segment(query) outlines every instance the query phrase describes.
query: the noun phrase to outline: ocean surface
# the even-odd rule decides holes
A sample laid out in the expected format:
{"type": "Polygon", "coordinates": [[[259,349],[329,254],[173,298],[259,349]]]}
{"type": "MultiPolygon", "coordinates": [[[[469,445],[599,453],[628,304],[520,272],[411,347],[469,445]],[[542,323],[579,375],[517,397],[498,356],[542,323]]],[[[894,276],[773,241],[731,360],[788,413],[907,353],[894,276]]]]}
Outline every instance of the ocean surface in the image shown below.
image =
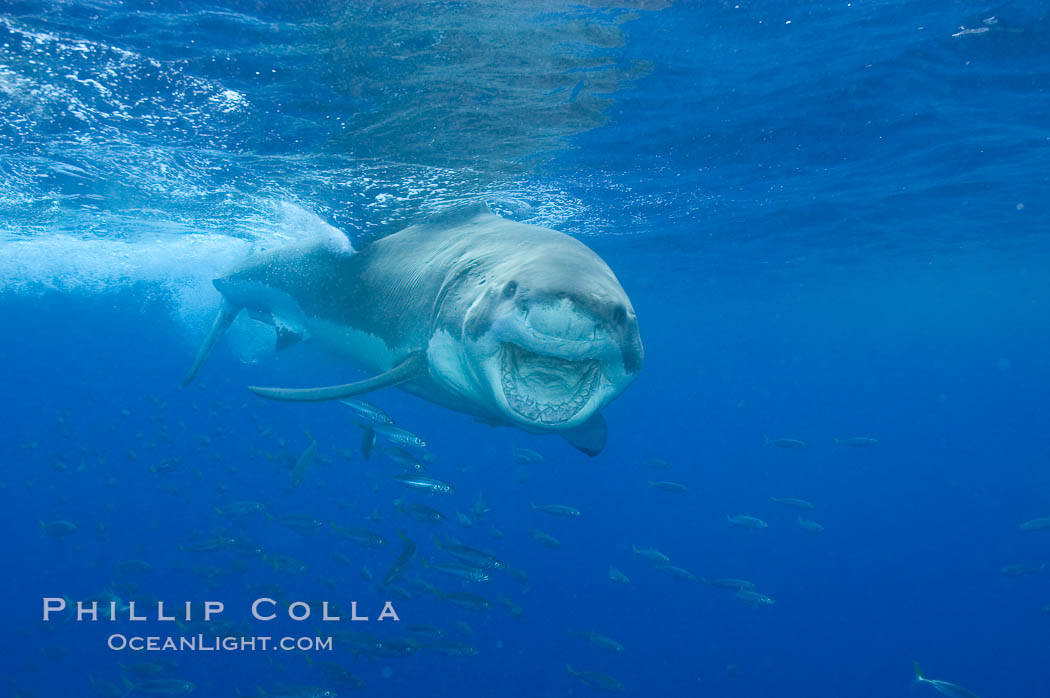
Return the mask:
{"type": "Polygon", "coordinates": [[[260,695],[283,696],[663,696],[854,698],[935,695],[938,686],[916,683],[913,667],[981,696],[1050,696],[1050,531],[1021,524],[1050,514],[1050,6],[1042,2],[667,2],[662,0],[474,2],[85,1],[18,2],[0,1],[0,380],[0,518],[3,522],[1,690],[12,696],[260,695]],[[190,388],[178,387],[220,302],[211,281],[250,254],[341,231],[359,248],[441,208],[483,199],[500,215],[572,234],[606,259],[635,305],[646,355],[638,380],[604,410],[610,433],[604,453],[590,460],[558,438],[487,426],[391,388],[364,397],[427,442],[427,473],[455,486],[454,494],[419,495],[390,480],[400,467],[384,453],[361,455],[362,431],[344,405],[270,403],[247,392],[246,385],[329,385],[365,376],[307,342],[275,355],[273,329],[241,317],[190,388]],[[112,635],[334,636],[333,651],[130,652],[106,648],[112,635]],[[41,623],[43,597],[132,601],[155,617],[157,600],[196,603],[192,622],[73,621],[67,611],[41,623]],[[343,621],[253,621],[249,605],[259,597],[338,605],[343,621]],[[438,572],[452,541],[491,553],[511,567],[475,584],[438,572]],[[770,603],[751,603],[713,581],[747,579],[770,603]],[[383,585],[405,536],[419,546],[404,572],[383,585]],[[634,550],[656,548],[695,580],[669,574],[634,550]],[[461,591],[488,598],[488,611],[454,604],[461,591]],[[369,548],[346,531],[366,527],[385,541],[369,548]],[[204,600],[226,603],[218,620],[200,621],[204,600]],[[581,516],[556,517],[532,505],[567,504],[581,516]],[[430,524],[409,514],[420,503],[446,517],[430,524]],[[764,529],[731,525],[740,513],[766,522],[764,529]],[[375,619],[390,598],[401,621],[375,619]],[[371,622],[348,621],[351,601],[371,622]]]}

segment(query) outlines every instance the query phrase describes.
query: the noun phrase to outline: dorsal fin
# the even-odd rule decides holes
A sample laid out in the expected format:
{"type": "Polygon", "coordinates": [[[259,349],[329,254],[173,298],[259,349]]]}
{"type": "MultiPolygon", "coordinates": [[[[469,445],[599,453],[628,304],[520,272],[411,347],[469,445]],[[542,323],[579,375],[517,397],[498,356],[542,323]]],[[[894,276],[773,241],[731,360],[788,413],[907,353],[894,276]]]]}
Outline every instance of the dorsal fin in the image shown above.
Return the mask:
{"type": "Polygon", "coordinates": [[[418,225],[425,227],[435,227],[448,228],[464,223],[482,215],[494,215],[484,200],[449,207],[426,216],[418,225]]]}

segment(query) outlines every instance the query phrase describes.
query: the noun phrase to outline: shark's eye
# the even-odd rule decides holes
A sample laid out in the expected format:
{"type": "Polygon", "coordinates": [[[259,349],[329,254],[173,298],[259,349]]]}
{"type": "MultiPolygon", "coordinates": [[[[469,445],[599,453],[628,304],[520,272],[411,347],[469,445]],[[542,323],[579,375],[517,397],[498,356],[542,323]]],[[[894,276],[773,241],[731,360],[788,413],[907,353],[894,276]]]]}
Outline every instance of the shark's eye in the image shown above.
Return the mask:
{"type": "Polygon", "coordinates": [[[516,292],[518,287],[517,282],[512,280],[507,283],[504,287],[502,292],[504,297],[509,298],[513,297],[516,292]]]}
{"type": "Polygon", "coordinates": [[[626,319],[626,310],[622,305],[618,305],[614,308],[612,318],[614,323],[618,325],[623,324],[626,319]]]}

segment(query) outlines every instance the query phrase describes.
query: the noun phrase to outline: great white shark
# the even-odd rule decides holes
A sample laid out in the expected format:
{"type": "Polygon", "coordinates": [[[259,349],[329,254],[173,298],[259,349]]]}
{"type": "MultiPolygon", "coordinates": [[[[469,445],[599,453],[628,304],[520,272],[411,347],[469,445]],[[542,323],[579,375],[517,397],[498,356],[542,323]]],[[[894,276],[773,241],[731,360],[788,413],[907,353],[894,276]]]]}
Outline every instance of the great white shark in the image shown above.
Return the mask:
{"type": "Polygon", "coordinates": [[[218,315],[182,385],[192,381],[222,335],[242,310],[276,328],[278,350],[308,337],[374,375],[354,383],[315,388],[249,388],[258,395],[275,400],[300,401],[337,400],[396,385],[427,400],[498,425],[512,425],[531,432],[556,432],[588,455],[596,455],[605,446],[607,430],[600,411],[636,378],[644,360],[635,309],[609,266],[582,242],[555,230],[509,220],[493,214],[483,202],[443,210],[410,227],[354,250],[348,243],[321,241],[289,246],[253,256],[213,284],[223,297],[218,315]]]}

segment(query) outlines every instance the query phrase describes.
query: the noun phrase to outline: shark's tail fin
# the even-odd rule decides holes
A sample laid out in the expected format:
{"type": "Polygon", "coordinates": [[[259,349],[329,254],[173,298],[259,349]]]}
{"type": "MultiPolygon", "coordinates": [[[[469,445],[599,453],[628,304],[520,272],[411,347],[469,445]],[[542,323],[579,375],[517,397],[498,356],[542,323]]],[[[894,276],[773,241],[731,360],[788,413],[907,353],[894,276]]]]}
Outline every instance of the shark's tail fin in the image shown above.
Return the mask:
{"type": "Polygon", "coordinates": [[[922,673],[919,663],[917,661],[913,661],[913,666],[915,677],[915,682],[921,682],[926,681],[926,677],[922,673]]]}
{"type": "Polygon", "coordinates": [[[204,363],[209,357],[218,341],[231,325],[241,308],[232,304],[228,300],[223,299],[217,315],[207,336],[202,344],[190,369],[182,380],[181,386],[185,387],[191,383],[204,363]]]}

